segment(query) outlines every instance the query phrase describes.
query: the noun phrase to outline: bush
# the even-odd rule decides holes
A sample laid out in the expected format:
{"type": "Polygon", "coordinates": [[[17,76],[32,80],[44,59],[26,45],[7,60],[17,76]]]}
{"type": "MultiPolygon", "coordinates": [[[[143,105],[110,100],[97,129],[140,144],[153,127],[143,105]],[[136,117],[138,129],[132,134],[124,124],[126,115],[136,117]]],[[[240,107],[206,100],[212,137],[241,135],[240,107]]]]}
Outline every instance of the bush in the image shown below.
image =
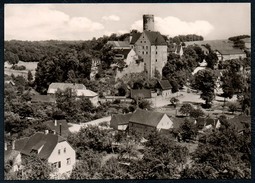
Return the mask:
{"type": "Polygon", "coordinates": [[[13,65],[11,68],[11,69],[16,70],[26,70],[26,67],[23,65],[19,66],[17,65],[13,65]]]}

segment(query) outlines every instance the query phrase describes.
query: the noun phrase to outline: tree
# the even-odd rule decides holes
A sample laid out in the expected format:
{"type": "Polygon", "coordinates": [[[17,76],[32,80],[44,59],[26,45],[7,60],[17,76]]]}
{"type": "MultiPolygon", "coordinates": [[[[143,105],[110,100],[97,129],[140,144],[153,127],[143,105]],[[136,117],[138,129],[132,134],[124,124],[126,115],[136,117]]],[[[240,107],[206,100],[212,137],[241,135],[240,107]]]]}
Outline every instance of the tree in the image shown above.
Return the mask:
{"type": "Polygon", "coordinates": [[[13,65],[17,64],[19,61],[19,57],[15,54],[9,51],[6,51],[4,54],[4,60],[8,62],[13,65]]]}
{"type": "Polygon", "coordinates": [[[198,130],[195,125],[196,124],[194,124],[190,121],[189,120],[185,120],[183,124],[179,127],[179,131],[181,135],[183,141],[186,141],[191,140],[195,138],[198,132],[198,130]]]}
{"type": "Polygon", "coordinates": [[[33,79],[33,76],[31,71],[29,69],[28,73],[27,78],[30,83],[33,79]]]}
{"type": "Polygon", "coordinates": [[[179,101],[180,100],[174,97],[173,96],[170,100],[171,104],[174,105],[175,109],[176,107],[176,105],[179,101]]]}
{"type": "Polygon", "coordinates": [[[250,134],[250,129],[251,128],[247,127],[247,133],[243,135],[238,133],[238,131],[230,124],[226,125],[228,126],[223,125],[217,130],[209,134],[205,134],[204,136],[200,138],[198,147],[192,155],[192,159],[194,162],[191,166],[184,169],[181,174],[182,178],[217,179],[247,179],[251,177],[251,147],[250,134]]]}
{"type": "Polygon", "coordinates": [[[193,109],[192,105],[190,104],[183,104],[180,109],[179,111],[183,114],[185,114],[187,117],[193,109]]]}
{"type": "Polygon", "coordinates": [[[192,82],[192,87],[195,89],[199,90],[202,92],[200,96],[204,101],[205,99],[205,107],[209,107],[210,106],[212,101],[214,98],[214,90],[216,86],[215,83],[216,79],[214,74],[212,70],[200,70],[195,74],[193,84],[192,82]]]}
{"type": "Polygon", "coordinates": [[[232,104],[228,104],[230,105],[228,106],[230,111],[231,111],[233,115],[234,113],[237,109],[237,105],[233,103],[230,103],[232,104]]]}
{"type": "Polygon", "coordinates": [[[191,110],[190,115],[190,117],[197,118],[204,116],[205,114],[202,109],[198,108],[199,109],[195,109],[191,110]]]}
{"type": "Polygon", "coordinates": [[[39,158],[35,155],[26,156],[24,155],[22,159],[22,163],[23,167],[20,171],[19,173],[21,174],[19,178],[22,180],[47,180],[51,179],[50,174],[53,173],[54,173],[54,169],[49,165],[47,161],[39,158]]]}
{"type": "Polygon", "coordinates": [[[208,51],[210,52],[205,56],[205,60],[207,63],[207,67],[211,69],[214,69],[214,67],[217,63],[218,59],[217,54],[212,51],[208,51]]]}

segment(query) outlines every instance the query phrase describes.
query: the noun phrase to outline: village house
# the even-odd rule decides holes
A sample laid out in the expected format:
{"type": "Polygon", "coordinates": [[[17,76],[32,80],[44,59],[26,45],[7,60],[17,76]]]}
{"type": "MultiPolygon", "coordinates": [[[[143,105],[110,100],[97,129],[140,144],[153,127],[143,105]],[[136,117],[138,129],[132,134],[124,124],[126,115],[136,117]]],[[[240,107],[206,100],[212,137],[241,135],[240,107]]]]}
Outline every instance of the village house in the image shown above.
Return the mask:
{"type": "Polygon", "coordinates": [[[128,127],[129,121],[132,115],[134,114],[130,113],[127,113],[129,114],[114,114],[111,119],[110,123],[110,127],[116,130],[122,131],[126,131],[128,127]]]}
{"type": "Polygon", "coordinates": [[[157,81],[156,87],[157,91],[157,94],[163,97],[164,98],[170,98],[172,93],[172,87],[168,80],[160,80],[162,81],[157,81]]]}
{"type": "Polygon", "coordinates": [[[173,123],[169,117],[166,114],[158,112],[149,111],[145,110],[137,109],[132,115],[129,121],[128,128],[128,130],[130,134],[135,133],[141,134],[142,136],[146,136],[151,132],[155,130],[161,131],[159,130],[164,129],[168,129],[173,128],[173,123]]]}
{"type": "Polygon", "coordinates": [[[215,51],[217,55],[219,61],[231,60],[232,59],[237,59],[242,58],[240,59],[246,58],[246,53],[240,49],[234,49],[228,50],[218,49],[215,51]]]}
{"type": "Polygon", "coordinates": [[[47,93],[49,95],[54,95],[58,90],[65,91],[67,89],[71,89],[72,93],[75,93],[75,96],[78,98],[76,99],[83,97],[87,98],[91,101],[94,106],[97,106],[98,104],[98,94],[90,90],[86,89],[86,88],[83,84],[71,83],[51,83],[49,86],[47,93]]]}
{"type": "Polygon", "coordinates": [[[32,154],[35,154],[38,158],[46,160],[54,169],[54,172],[51,173],[51,177],[54,179],[58,179],[67,178],[71,173],[76,161],[76,156],[75,151],[72,147],[64,138],[60,136],[55,134],[50,134],[46,129],[45,133],[41,133],[39,132],[35,134],[28,138],[19,139],[15,141],[15,145],[14,149],[20,152],[21,154],[21,158],[22,160],[22,156],[28,156],[32,154]]]}

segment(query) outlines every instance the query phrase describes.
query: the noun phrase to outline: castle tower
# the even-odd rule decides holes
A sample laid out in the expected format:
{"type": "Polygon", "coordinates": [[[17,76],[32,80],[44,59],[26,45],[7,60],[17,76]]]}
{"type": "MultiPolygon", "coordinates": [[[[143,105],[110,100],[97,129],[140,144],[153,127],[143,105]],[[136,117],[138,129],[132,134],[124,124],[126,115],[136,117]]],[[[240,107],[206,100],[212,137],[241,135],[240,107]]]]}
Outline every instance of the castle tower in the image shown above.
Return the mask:
{"type": "Polygon", "coordinates": [[[143,15],[143,30],[146,31],[154,31],[154,15],[152,15],[146,14],[148,15],[143,15]]]}

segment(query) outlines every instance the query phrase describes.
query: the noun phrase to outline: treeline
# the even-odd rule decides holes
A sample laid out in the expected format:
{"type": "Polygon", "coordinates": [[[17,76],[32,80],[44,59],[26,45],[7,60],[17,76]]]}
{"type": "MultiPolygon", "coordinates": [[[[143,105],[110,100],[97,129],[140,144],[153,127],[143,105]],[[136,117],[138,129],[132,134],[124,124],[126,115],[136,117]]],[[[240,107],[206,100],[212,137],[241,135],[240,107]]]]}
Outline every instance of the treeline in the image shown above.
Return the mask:
{"type": "Polygon", "coordinates": [[[233,41],[234,44],[233,47],[243,49],[245,49],[245,43],[242,39],[246,38],[250,38],[250,36],[248,35],[238,35],[240,36],[236,36],[228,38],[228,40],[233,41]]]}
{"type": "Polygon", "coordinates": [[[190,34],[186,35],[179,35],[174,37],[170,37],[169,39],[170,43],[174,43],[179,44],[183,42],[198,41],[203,41],[204,39],[202,36],[194,34],[190,34]]]}

